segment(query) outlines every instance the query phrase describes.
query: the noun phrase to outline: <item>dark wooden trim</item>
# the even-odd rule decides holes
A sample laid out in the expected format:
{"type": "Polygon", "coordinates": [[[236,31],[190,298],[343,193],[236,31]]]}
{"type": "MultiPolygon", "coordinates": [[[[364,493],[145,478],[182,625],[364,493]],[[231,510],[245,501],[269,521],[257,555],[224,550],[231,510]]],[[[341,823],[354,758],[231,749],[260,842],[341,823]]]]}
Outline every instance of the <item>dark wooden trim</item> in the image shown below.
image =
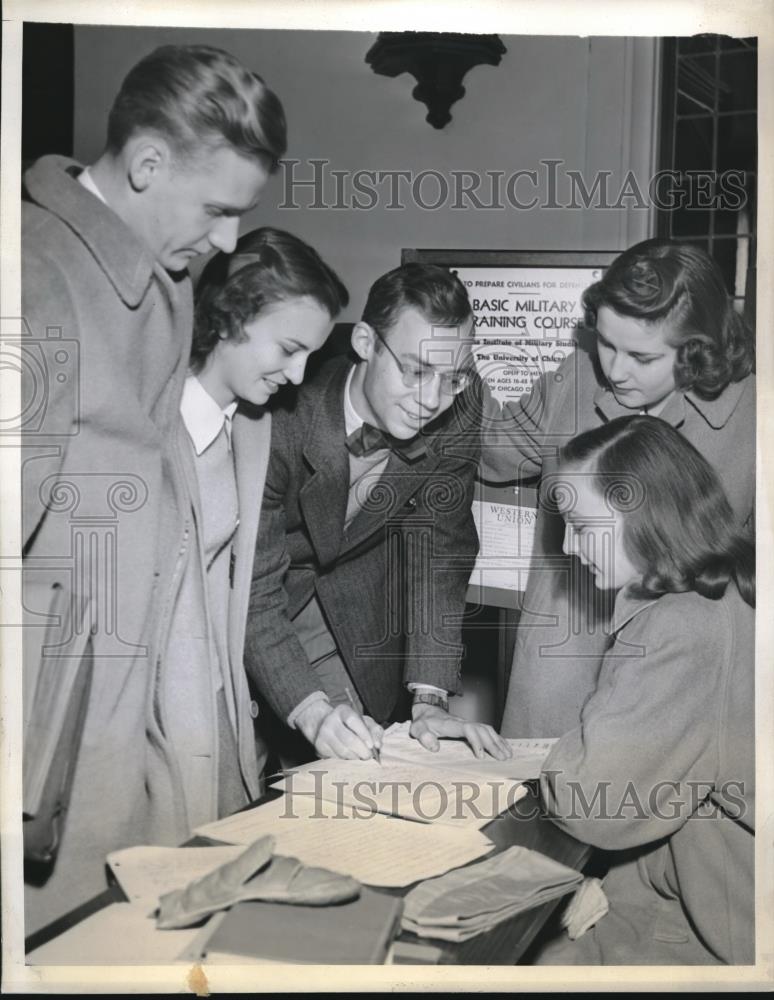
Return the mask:
{"type": "Polygon", "coordinates": [[[619,256],[620,251],[603,251],[599,250],[581,251],[482,250],[474,249],[459,250],[451,249],[429,249],[403,248],[401,255],[401,264],[416,262],[436,264],[441,266],[454,267],[607,267],[619,256]]]}
{"type": "MultiPolygon", "coordinates": [[[[660,103],[658,141],[658,171],[673,169],[675,124],[677,92],[676,82],[677,78],[676,69],[677,37],[661,39],[661,60],[660,103]]],[[[671,210],[659,209],[656,214],[656,235],[663,238],[672,236],[671,218],[672,214],[671,210]]]]}
{"type": "Polygon", "coordinates": [[[25,22],[23,26],[22,79],[22,162],[26,165],[45,154],[54,153],[66,156],[73,156],[74,130],[74,26],[70,24],[57,24],[25,22]]]}

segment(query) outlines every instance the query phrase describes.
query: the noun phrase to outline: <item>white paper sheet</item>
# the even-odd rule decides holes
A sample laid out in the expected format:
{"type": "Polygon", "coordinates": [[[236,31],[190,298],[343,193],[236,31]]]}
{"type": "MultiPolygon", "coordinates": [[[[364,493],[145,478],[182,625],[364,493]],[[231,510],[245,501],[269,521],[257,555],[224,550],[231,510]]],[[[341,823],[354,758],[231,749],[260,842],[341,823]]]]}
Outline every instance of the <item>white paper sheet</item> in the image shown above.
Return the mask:
{"type": "Polygon", "coordinates": [[[493,843],[475,828],[411,822],[373,812],[367,815],[335,803],[293,793],[259,807],[199,828],[196,832],[204,836],[244,845],[269,832],[276,838],[276,854],[294,856],[305,863],[350,875],[367,885],[389,887],[407,886],[421,879],[433,877],[482,857],[492,849],[493,843]]]}
{"type": "Polygon", "coordinates": [[[237,847],[202,847],[178,848],[151,846],[136,846],[111,853],[107,859],[113,873],[130,902],[145,903],[150,908],[154,908],[163,894],[184,887],[192,881],[205,875],[221,865],[235,859],[242,851],[237,847]]]}
{"type": "Polygon", "coordinates": [[[473,514],[479,539],[479,550],[470,580],[472,584],[516,591],[524,591],[534,544],[537,511],[531,507],[480,500],[473,504],[473,514]]]}
{"type": "Polygon", "coordinates": [[[488,775],[485,771],[472,769],[457,773],[453,769],[423,766],[410,761],[385,759],[384,754],[380,765],[374,761],[320,760],[296,769],[277,784],[288,793],[304,793],[339,804],[351,806],[363,814],[375,811],[424,822],[465,825],[480,829],[524,795],[526,789],[514,779],[488,775]]]}

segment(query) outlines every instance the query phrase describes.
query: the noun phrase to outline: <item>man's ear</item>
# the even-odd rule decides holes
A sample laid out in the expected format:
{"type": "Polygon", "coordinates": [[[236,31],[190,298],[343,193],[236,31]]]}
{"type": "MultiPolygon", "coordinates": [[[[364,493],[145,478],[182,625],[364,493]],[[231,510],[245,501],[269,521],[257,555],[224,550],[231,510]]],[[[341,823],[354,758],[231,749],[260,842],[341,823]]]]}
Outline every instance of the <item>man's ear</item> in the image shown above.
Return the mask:
{"type": "Polygon", "coordinates": [[[163,139],[151,136],[138,136],[128,150],[128,178],[133,190],[137,192],[145,191],[162,173],[171,167],[171,149],[163,139]]]}
{"type": "Polygon", "coordinates": [[[372,327],[368,324],[362,321],[358,321],[354,326],[351,336],[351,346],[360,359],[367,361],[370,360],[376,348],[376,336],[372,327]]]}

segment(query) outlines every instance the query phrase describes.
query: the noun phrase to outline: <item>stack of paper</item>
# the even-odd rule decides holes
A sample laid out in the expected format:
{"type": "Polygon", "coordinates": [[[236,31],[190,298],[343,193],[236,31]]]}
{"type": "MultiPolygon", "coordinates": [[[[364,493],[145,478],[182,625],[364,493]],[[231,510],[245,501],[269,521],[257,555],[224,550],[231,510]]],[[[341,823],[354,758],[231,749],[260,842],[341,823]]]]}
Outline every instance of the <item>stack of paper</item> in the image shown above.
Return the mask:
{"type": "Polygon", "coordinates": [[[464,941],[519,913],[572,891],[582,880],[581,874],[541,854],[522,847],[513,847],[492,858],[423,883],[411,891],[405,898],[402,928],[419,936],[455,942],[464,941]]]}
{"type": "Polygon", "coordinates": [[[378,812],[427,823],[442,823],[459,827],[465,825],[480,829],[516,803],[526,792],[522,782],[537,777],[556,739],[507,740],[513,756],[502,761],[488,755],[478,758],[464,740],[441,739],[438,751],[429,751],[409,735],[410,723],[392,725],[385,733],[381,749],[381,761],[320,759],[289,772],[278,784],[289,796],[310,795],[321,801],[334,802],[338,808],[352,809],[357,817],[378,812]]]}

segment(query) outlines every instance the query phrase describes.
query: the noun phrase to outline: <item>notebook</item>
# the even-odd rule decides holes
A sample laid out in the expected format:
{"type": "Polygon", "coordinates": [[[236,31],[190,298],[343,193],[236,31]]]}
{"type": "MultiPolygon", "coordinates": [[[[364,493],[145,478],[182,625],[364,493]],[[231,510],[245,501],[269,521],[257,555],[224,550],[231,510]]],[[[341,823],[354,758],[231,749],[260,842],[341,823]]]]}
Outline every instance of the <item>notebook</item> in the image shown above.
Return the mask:
{"type": "Polygon", "coordinates": [[[399,931],[404,900],[363,887],[358,899],[343,904],[324,906],[293,905],[250,901],[237,904],[221,920],[204,947],[204,957],[241,956],[295,964],[380,964],[384,962],[390,943],[399,931]]]}

